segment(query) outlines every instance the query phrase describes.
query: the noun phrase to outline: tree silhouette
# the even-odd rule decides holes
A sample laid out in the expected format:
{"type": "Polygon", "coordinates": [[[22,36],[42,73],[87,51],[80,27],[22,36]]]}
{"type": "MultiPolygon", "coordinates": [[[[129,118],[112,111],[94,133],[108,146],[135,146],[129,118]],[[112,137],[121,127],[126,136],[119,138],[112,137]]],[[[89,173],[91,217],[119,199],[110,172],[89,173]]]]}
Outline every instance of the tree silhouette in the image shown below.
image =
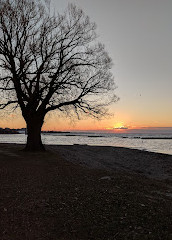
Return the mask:
{"type": "Polygon", "coordinates": [[[26,122],[28,135],[27,139],[26,150],[43,150],[44,147],[41,141],[41,130],[44,120],[45,115],[50,111],[57,110],[64,112],[75,113],[78,117],[83,113],[89,116],[98,117],[106,114],[106,106],[118,99],[114,93],[115,85],[111,71],[112,61],[105,50],[103,45],[97,41],[97,37],[95,31],[96,27],[83,12],[74,5],[70,4],[64,14],[51,14],[50,8],[45,4],[38,0],[0,0],[0,83],[1,97],[2,101],[0,105],[1,110],[8,106],[17,107],[21,108],[22,115],[26,122]]]}

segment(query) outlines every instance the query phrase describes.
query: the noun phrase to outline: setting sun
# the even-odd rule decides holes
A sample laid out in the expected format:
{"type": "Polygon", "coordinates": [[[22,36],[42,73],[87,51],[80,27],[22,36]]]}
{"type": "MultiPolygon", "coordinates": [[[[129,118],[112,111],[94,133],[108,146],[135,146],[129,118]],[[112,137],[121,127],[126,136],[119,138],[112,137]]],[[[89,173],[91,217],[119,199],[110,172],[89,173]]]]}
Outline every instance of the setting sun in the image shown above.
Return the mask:
{"type": "Polygon", "coordinates": [[[116,123],[113,127],[115,129],[121,129],[126,128],[123,123],[124,122],[120,122],[116,123]]]}

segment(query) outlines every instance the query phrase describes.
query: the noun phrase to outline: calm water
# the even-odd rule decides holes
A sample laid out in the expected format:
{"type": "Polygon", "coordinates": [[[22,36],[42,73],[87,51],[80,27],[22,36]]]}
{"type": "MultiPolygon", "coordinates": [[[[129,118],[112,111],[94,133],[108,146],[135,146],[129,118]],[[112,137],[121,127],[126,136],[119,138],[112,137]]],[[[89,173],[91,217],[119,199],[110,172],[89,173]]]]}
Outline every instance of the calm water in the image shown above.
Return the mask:
{"type": "MultiPolygon", "coordinates": [[[[132,148],[138,149],[155,152],[171,154],[172,156],[172,138],[172,134],[128,134],[118,134],[102,133],[72,132],[70,133],[60,133],[46,134],[42,134],[42,139],[44,144],[59,145],[64,145],[83,144],[105,146],[116,146],[132,148]],[[150,139],[144,139],[148,137],[150,139]]],[[[27,136],[23,134],[0,134],[0,143],[16,143],[21,144],[26,143],[27,136]]]]}

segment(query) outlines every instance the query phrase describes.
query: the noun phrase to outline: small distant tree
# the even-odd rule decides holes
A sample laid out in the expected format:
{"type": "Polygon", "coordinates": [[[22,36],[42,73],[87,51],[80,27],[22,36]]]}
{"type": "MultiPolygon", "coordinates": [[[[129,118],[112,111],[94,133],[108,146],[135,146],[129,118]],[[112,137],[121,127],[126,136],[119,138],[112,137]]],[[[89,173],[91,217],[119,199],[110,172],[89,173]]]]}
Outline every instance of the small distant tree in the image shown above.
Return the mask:
{"type": "Polygon", "coordinates": [[[82,113],[98,118],[106,114],[106,106],[117,99],[114,93],[115,86],[111,70],[112,62],[102,44],[96,41],[97,36],[95,32],[96,26],[94,23],[90,22],[89,17],[84,14],[82,10],[71,4],[68,7],[64,14],[51,14],[50,8],[44,3],[38,0],[0,0],[0,87],[2,100],[0,106],[1,110],[10,105],[15,108],[20,107],[22,115],[26,122],[28,135],[25,149],[30,151],[45,150],[41,140],[41,130],[45,116],[49,111],[58,110],[64,112],[74,113],[79,117],[82,113]]]}

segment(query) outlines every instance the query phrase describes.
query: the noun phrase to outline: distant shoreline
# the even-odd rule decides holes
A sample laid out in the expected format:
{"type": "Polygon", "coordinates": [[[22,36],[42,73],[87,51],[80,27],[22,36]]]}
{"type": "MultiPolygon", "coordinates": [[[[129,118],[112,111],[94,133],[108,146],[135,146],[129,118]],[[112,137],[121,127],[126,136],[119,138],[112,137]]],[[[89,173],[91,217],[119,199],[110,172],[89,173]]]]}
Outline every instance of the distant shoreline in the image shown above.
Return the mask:
{"type": "MultiPolygon", "coordinates": [[[[55,131],[41,131],[41,134],[58,134],[60,136],[66,136],[68,137],[79,136],[91,138],[98,138],[107,137],[103,135],[98,135],[100,133],[95,133],[96,135],[89,135],[79,134],[79,131],[78,134],[75,134],[75,132],[71,132],[55,131]]],[[[135,136],[130,137],[129,133],[125,134],[129,136],[122,136],[122,135],[120,132],[119,134],[115,133],[103,133],[106,134],[112,134],[116,137],[130,139],[136,139],[157,140],[172,140],[172,137],[145,137],[139,136],[141,137],[135,136]]],[[[27,134],[23,132],[20,132],[14,131],[11,129],[10,131],[6,130],[4,131],[0,131],[0,135],[9,134],[27,134]]],[[[89,132],[87,132],[90,134],[93,134],[89,132]]],[[[86,131],[85,133],[87,133],[86,131]]]]}

